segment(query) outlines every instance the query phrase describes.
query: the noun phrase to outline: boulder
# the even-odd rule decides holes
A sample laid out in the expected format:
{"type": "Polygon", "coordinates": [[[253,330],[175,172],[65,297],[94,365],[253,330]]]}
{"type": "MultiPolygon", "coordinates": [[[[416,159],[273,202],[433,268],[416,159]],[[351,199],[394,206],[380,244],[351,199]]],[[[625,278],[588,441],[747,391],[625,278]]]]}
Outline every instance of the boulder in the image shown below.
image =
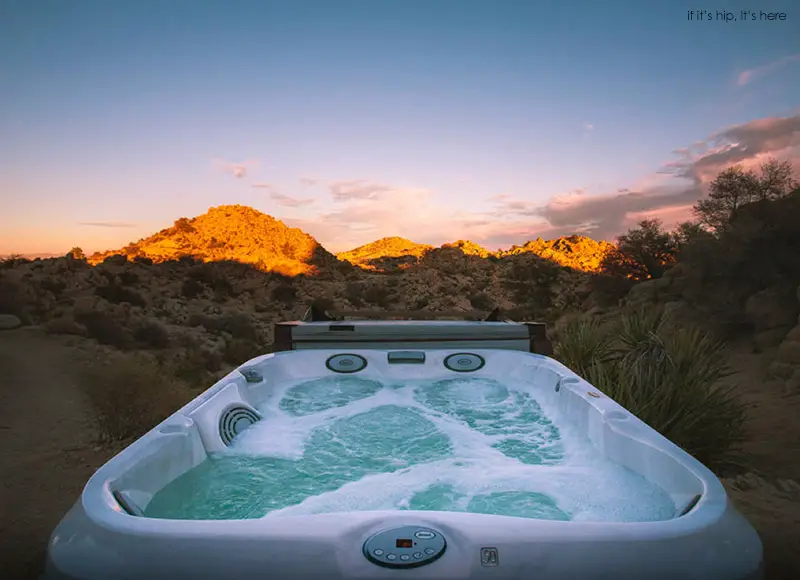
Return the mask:
{"type": "Polygon", "coordinates": [[[778,360],[790,364],[800,366],[800,342],[788,340],[784,340],[778,348],[778,360]]]}
{"type": "Polygon", "coordinates": [[[15,329],[21,326],[21,320],[17,316],[10,314],[0,314],[0,330],[10,330],[15,329]]]}
{"type": "Polygon", "coordinates": [[[798,314],[798,302],[791,293],[779,288],[768,288],[749,297],[745,304],[745,315],[756,331],[760,331],[783,327],[790,327],[793,323],[798,314]]]}
{"type": "Polygon", "coordinates": [[[761,351],[780,345],[789,331],[790,330],[786,327],[773,328],[775,329],[764,330],[755,334],[753,340],[755,348],[761,351]]]}

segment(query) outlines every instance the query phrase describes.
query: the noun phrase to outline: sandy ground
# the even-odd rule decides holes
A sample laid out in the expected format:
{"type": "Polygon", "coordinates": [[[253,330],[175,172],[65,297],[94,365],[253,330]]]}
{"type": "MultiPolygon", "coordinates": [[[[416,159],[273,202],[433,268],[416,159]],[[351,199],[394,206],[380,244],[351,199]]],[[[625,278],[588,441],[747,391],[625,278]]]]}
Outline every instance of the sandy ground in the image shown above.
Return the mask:
{"type": "MultiPolygon", "coordinates": [[[[46,336],[35,330],[19,329],[0,332],[0,519],[0,577],[11,579],[36,578],[40,572],[49,534],[79,495],[87,479],[114,451],[96,447],[85,402],[73,376],[83,352],[66,338],[46,336]]],[[[724,481],[734,501],[759,532],[764,542],[769,578],[795,578],[800,567],[800,486],[793,482],[800,481],[800,397],[788,398],[761,380],[765,356],[751,354],[745,347],[738,350],[732,359],[740,373],[735,379],[750,408],[750,440],[746,448],[753,454],[754,473],[724,481]]]]}

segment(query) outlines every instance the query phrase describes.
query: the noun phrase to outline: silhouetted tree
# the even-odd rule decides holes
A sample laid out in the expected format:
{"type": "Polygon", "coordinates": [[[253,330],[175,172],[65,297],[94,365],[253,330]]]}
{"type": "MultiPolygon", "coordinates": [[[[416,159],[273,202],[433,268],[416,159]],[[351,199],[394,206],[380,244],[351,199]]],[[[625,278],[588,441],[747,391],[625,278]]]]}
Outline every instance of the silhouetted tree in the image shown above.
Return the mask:
{"type": "Polygon", "coordinates": [[[710,185],[708,198],[699,201],[694,208],[694,213],[702,224],[717,232],[724,230],[732,220],[736,218],[743,205],[760,200],[773,200],[786,196],[799,185],[793,177],[793,169],[791,163],[787,161],[782,162],[772,159],[761,165],[759,174],[751,170],[747,171],[738,165],[729,168],[720,173],[710,185]]]}
{"type": "Polygon", "coordinates": [[[674,263],[677,251],[675,238],[662,229],[660,219],[647,219],[640,222],[638,226],[619,236],[616,250],[609,253],[602,262],[601,269],[607,274],[638,281],[661,277],[665,271],[674,263]]]}

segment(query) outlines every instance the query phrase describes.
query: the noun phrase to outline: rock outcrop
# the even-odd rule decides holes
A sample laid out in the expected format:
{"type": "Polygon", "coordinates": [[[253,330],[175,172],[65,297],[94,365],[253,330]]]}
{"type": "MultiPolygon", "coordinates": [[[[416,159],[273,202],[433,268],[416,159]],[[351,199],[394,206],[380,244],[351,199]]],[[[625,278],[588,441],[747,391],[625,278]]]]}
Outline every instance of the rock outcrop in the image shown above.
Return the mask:
{"type": "MultiPolygon", "coordinates": [[[[784,390],[787,394],[800,394],[800,316],[797,317],[796,324],[784,337],[778,348],[776,357],[770,364],[768,371],[771,376],[783,382],[784,390]]],[[[797,289],[797,302],[800,303],[800,285],[797,289]]]]}

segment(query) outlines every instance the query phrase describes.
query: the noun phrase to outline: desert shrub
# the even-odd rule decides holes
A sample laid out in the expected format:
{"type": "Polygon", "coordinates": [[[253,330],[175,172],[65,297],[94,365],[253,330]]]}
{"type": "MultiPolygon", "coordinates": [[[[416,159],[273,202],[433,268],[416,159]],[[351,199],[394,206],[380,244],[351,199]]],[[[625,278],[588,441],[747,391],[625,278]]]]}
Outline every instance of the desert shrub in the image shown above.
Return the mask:
{"type": "Polygon", "coordinates": [[[180,380],[184,381],[193,389],[208,389],[216,380],[215,374],[222,369],[222,357],[220,353],[208,350],[198,346],[193,346],[186,349],[184,354],[171,364],[171,369],[180,380]]]}
{"type": "Polygon", "coordinates": [[[368,286],[363,293],[363,298],[365,302],[377,305],[383,308],[389,307],[390,301],[390,290],[387,284],[377,283],[368,286]]]}
{"type": "Polygon", "coordinates": [[[222,356],[225,363],[237,366],[242,364],[250,360],[269,351],[256,342],[235,338],[230,340],[226,341],[222,356]]]}
{"type": "Polygon", "coordinates": [[[142,323],[135,328],[133,333],[133,337],[137,342],[146,347],[157,349],[162,349],[169,348],[170,344],[170,336],[166,329],[160,324],[154,321],[148,321],[142,323]]]}
{"type": "Polygon", "coordinates": [[[188,278],[183,281],[181,288],[181,293],[185,298],[192,299],[196,298],[202,294],[206,289],[206,287],[195,279],[188,278]]]}
{"type": "Polygon", "coordinates": [[[219,319],[219,329],[230,334],[235,338],[254,341],[258,340],[258,333],[256,329],[253,325],[249,316],[245,314],[238,313],[221,316],[219,319]]]}
{"type": "Polygon", "coordinates": [[[48,277],[42,279],[39,284],[41,289],[45,291],[50,292],[57,297],[66,289],[66,283],[62,280],[58,278],[48,277]]]}
{"type": "Polygon", "coordinates": [[[721,386],[720,381],[730,374],[721,344],[697,328],[676,325],[658,309],[625,312],[615,321],[602,325],[592,321],[578,319],[562,330],[560,340],[556,345],[555,357],[628,410],[711,468],[724,471],[743,466],[744,457],[741,447],[744,437],[745,406],[729,387],[721,386]]]}
{"type": "Polygon", "coordinates": [[[321,296],[313,299],[312,304],[314,307],[324,312],[328,312],[330,313],[334,312],[336,306],[335,302],[331,297],[327,296],[321,296]]]}
{"type": "Polygon", "coordinates": [[[80,380],[89,401],[99,438],[104,442],[117,441],[142,435],[159,423],[190,400],[191,394],[185,385],[163,367],[148,358],[128,353],[115,355],[83,367],[80,372],[80,380]]]}
{"type": "Polygon", "coordinates": [[[213,290],[218,299],[224,299],[235,294],[234,288],[225,276],[215,264],[198,264],[188,272],[186,278],[189,280],[193,280],[208,287],[213,290]]]}
{"type": "Polygon", "coordinates": [[[299,290],[292,284],[288,282],[281,282],[271,290],[271,295],[272,299],[281,302],[288,303],[294,301],[296,298],[299,290]]]}
{"type": "Polygon", "coordinates": [[[91,311],[89,312],[80,312],[75,314],[75,320],[86,328],[88,337],[94,339],[99,343],[122,349],[128,348],[132,346],[132,337],[125,328],[105,312],[101,311],[91,311]]]}
{"type": "Polygon", "coordinates": [[[10,280],[4,279],[0,279],[0,314],[11,314],[19,316],[22,312],[25,305],[21,290],[18,284],[10,280]]]}
{"type": "Polygon", "coordinates": [[[109,284],[104,286],[98,286],[95,290],[95,294],[113,304],[118,304],[126,302],[134,306],[146,306],[146,300],[136,291],[117,284],[109,284]]]}
{"type": "Polygon", "coordinates": [[[31,260],[17,254],[14,254],[4,259],[0,260],[0,268],[5,269],[12,269],[18,266],[31,263],[31,260]]]}
{"type": "Polygon", "coordinates": [[[348,301],[352,304],[356,306],[362,306],[364,303],[363,296],[363,284],[356,282],[348,282],[345,286],[345,296],[348,301]]]}
{"type": "Polygon", "coordinates": [[[144,256],[136,256],[133,260],[134,263],[145,265],[149,265],[147,266],[153,265],[153,261],[151,258],[144,256]]]}
{"type": "Polygon", "coordinates": [[[480,292],[480,293],[473,295],[469,298],[471,304],[475,309],[482,310],[491,310],[494,306],[494,301],[488,294],[484,292],[480,292]]]}
{"type": "Polygon", "coordinates": [[[234,338],[255,341],[259,338],[257,330],[253,325],[248,315],[239,313],[216,316],[210,316],[203,314],[193,314],[188,317],[187,326],[201,326],[210,331],[217,332],[227,332],[234,338]]]}
{"type": "Polygon", "coordinates": [[[118,274],[119,281],[123,285],[136,285],[139,281],[139,276],[134,272],[127,271],[123,271],[118,274]]]}
{"type": "Polygon", "coordinates": [[[49,320],[44,326],[45,333],[52,334],[72,335],[85,336],[87,333],[86,329],[78,324],[74,319],[66,316],[49,320]]]}

